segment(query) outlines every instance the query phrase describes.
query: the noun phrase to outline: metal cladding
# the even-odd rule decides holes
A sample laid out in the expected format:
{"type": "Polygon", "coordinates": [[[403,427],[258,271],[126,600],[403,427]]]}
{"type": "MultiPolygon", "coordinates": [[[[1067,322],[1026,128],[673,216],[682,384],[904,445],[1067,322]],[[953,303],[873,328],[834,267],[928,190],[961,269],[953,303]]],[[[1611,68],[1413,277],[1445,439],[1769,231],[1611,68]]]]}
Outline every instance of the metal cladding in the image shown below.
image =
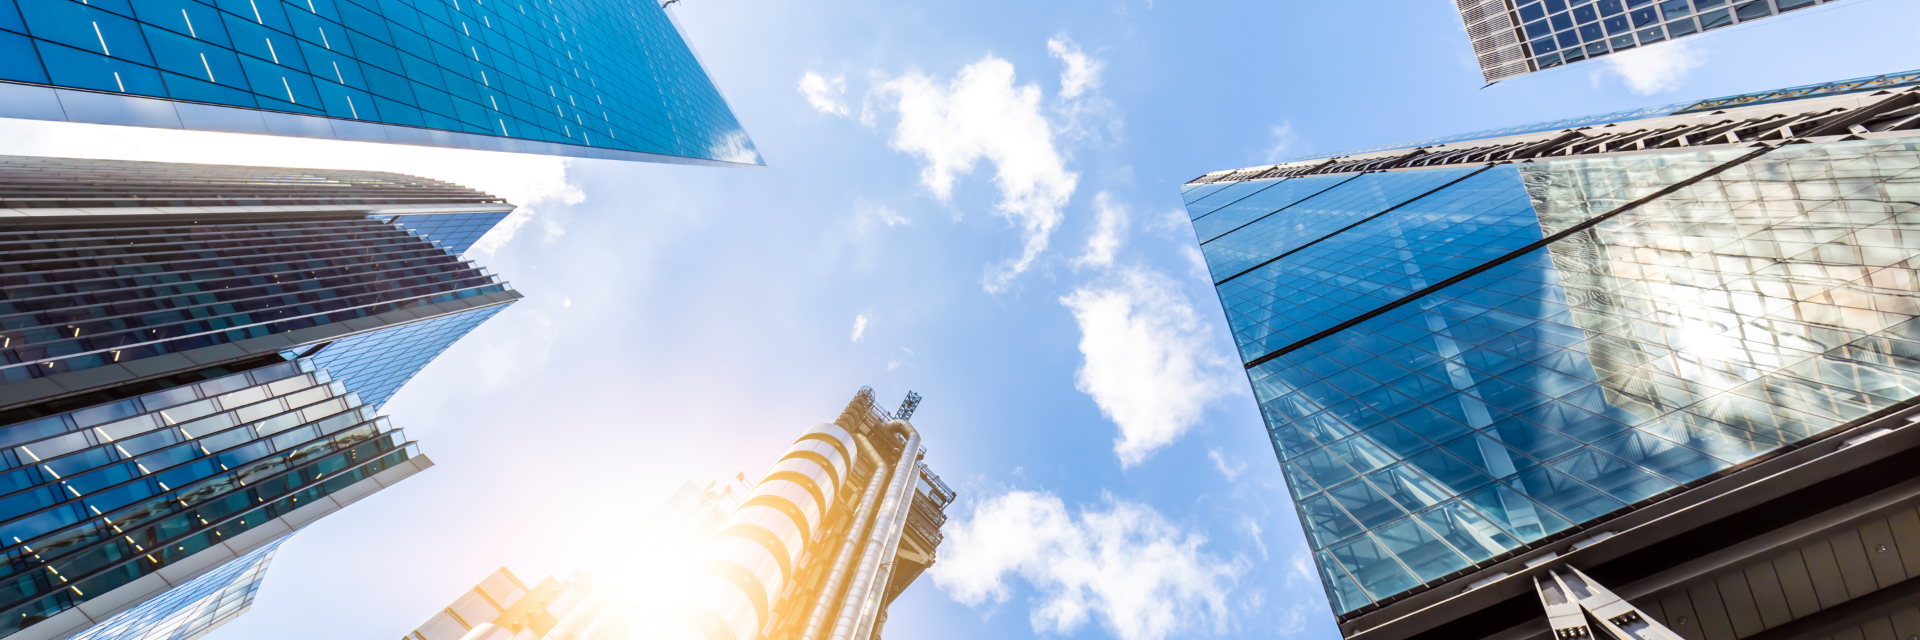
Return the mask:
{"type": "Polygon", "coordinates": [[[679,606],[676,619],[644,630],[632,638],[676,637],[750,640],[769,621],[771,609],[821,530],[829,504],[833,504],[850,469],[850,456],[860,449],[849,431],[835,424],[819,424],[808,430],[771,468],[702,550],[694,575],[687,579],[686,601],[679,606]]]}
{"type": "MultiPolygon", "coordinates": [[[[924,454],[916,429],[876,406],[870,389],[863,389],[835,424],[819,424],[803,434],[750,491],[682,571],[653,592],[664,595],[631,606],[646,612],[633,632],[598,635],[591,631],[571,636],[580,640],[760,640],[818,640],[822,638],[877,638],[889,603],[932,562],[944,509],[954,494],[919,461],[924,454]]],[[[583,620],[568,623],[568,628],[629,628],[620,624],[594,625],[583,620]]]]}
{"type": "Polygon", "coordinates": [[[1685,0],[1625,0],[1572,0],[1455,0],[1485,79],[1488,83],[1744,23],[1840,0],[1685,0]]]}

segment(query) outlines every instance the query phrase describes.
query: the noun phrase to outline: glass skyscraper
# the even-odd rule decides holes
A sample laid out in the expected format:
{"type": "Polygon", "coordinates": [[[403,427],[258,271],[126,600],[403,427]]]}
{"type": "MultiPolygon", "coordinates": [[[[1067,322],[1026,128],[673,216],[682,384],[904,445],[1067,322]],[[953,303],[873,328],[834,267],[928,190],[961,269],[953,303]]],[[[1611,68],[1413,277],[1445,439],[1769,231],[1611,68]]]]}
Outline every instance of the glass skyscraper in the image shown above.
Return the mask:
{"type": "Polygon", "coordinates": [[[0,0],[0,117],[406,144],[607,159],[723,165],[761,165],[758,153],[667,13],[655,3],[606,0],[139,0],[0,0]]]}
{"type": "Polygon", "coordinates": [[[1455,0],[1487,83],[1658,43],[1838,1],[1834,0],[1455,0]]]}
{"type": "Polygon", "coordinates": [[[73,637],[155,640],[193,638],[245,611],[273,548],[303,526],[433,464],[377,411],[379,406],[444,349],[519,298],[506,283],[458,255],[514,208],[493,196],[446,183],[387,173],[38,158],[0,157],[0,378],[0,554],[0,637],[55,640],[73,637]]]}
{"type": "MultiPolygon", "coordinates": [[[[1868,624],[1840,603],[1872,597],[1911,607],[1913,598],[1880,590],[1920,574],[1920,565],[1851,564],[1850,550],[1920,559],[1913,418],[1920,393],[1920,90],[1882,79],[1712,101],[1717,106],[1560,126],[1531,127],[1209,174],[1184,186],[1184,199],[1333,609],[1346,636],[1384,638],[1530,637],[1550,632],[1543,610],[1613,588],[1645,618],[1693,640],[1745,638],[1784,625],[1868,624]],[[1840,594],[1769,611],[1771,604],[1840,583],[1840,594]]],[[[1555,621],[1559,639],[1593,632],[1555,621]]]]}

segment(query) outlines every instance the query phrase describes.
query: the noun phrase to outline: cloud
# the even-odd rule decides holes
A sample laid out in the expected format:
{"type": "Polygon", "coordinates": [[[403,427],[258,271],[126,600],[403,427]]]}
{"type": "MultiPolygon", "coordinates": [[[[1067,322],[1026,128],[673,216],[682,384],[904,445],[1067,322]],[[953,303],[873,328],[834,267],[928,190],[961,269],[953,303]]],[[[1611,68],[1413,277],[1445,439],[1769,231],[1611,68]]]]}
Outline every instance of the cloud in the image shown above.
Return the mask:
{"type": "Polygon", "coordinates": [[[814,72],[809,71],[805,73],[799,83],[798,90],[805,95],[808,102],[814,109],[824,113],[843,116],[849,113],[848,107],[842,99],[846,92],[845,76],[837,76],[830,80],[814,72]]]}
{"type": "Polygon", "coordinates": [[[1679,89],[1687,74],[1705,63],[1706,55],[1704,51],[1693,46],[1686,41],[1672,41],[1614,54],[1606,58],[1607,68],[1621,77],[1632,92],[1642,95],[1649,95],[1679,89]]]}
{"type": "Polygon", "coordinates": [[[856,226],[859,231],[864,233],[873,222],[878,222],[888,227],[910,224],[911,220],[889,207],[872,203],[860,198],[856,203],[856,226]]]}
{"type": "Polygon", "coordinates": [[[1215,465],[1217,470],[1230,482],[1246,469],[1246,463],[1237,459],[1229,460],[1229,456],[1224,455],[1218,449],[1212,449],[1207,453],[1215,465]]]}
{"type": "Polygon", "coordinates": [[[1263,560],[1269,559],[1269,551],[1262,538],[1263,530],[1256,521],[1250,518],[1245,521],[1250,538],[1252,539],[1260,553],[1263,560]]]}
{"type": "Polygon", "coordinates": [[[1063,99],[1075,98],[1090,89],[1097,89],[1101,82],[1100,76],[1104,68],[1104,61],[1092,58],[1084,53],[1079,46],[1064,36],[1059,36],[1048,40],[1047,47],[1050,55],[1061,60],[1065,65],[1061,75],[1061,89],[1058,95],[1063,99]]]}
{"type": "Polygon", "coordinates": [[[951,598],[969,606],[1007,602],[1013,593],[1012,580],[1022,579],[1034,589],[1028,621],[1037,633],[1071,634],[1092,619],[1120,640],[1158,640],[1199,630],[1224,631],[1229,621],[1229,596],[1248,564],[1242,559],[1224,560],[1203,550],[1205,535],[1174,524],[1146,505],[1106,498],[1100,508],[1083,508],[1075,515],[1052,493],[1013,490],[976,502],[966,517],[948,522],[946,550],[931,572],[934,580],[951,598]]]}
{"type": "Polygon", "coordinates": [[[1129,223],[1127,212],[1123,207],[1115,203],[1108,193],[1103,191],[1097,194],[1094,201],[1096,213],[1095,230],[1088,240],[1085,252],[1073,261],[1074,267],[1091,266],[1105,268],[1113,264],[1115,254],[1124,241],[1129,223]]]}
{"type": "Polygon", "coordinates": [[[1279,125],[1273,126],[1270,131],[1273,141],[1266,155],[1266,163],[1277,163],[1290,156],[1297,145],[1299,139],[1290,122],[1284,122],[1279,125]]]}
{"type": "Polygon", "coordinates": [[[1102,412],[1120,428],[1114,449],[1124,467],[1143,462],[1153,451],[1172,442],[1197,423],[1206,405],[1230,392],[1228,361],[1213,350],[1208,329],[1178,285],[1165,275],[1137,268],[1124,270],[1107,285],[1085,285],[1059,300],[1073,312],[1082,334],[1079,347],[1085,359],[1076,373],[1076,388],[1092,397],[1102,412]]]}
{"type": "Polygon", "coordinates": [[[869,320],[864,314],[856,316],[850,338],[851,342],[857,342],[861,340],[869,325],[869,320]]]}
{"type": "Polygon", "coordinates": [[[913,354],[913,350],[906,348],[901,348],[899,354],[885,365],[885,369],[889,371],[895,370],[910,364],[910,360],[913,354]]]}
{"type": "Polygon", "coordinates": [[[1192,237],[1190,222],[1187,211],[1182,207],[1175,207],[1164,211],[1159,215],[1151,217],[1145,228],[1163,238],[1176,239],[1183,239],[1192,237]]]}
{"type": "Polygon", "coordinates": [[[1182,245],[1182,255],[1188,260],[1189,274],[1194,279],[1212,284],[1212,275],[1201,250],[1191,245],[1182,245]]]}
{"type": "Polygon", "coordinates": [[[989,293],[1000,293],[1044,251],[1077,184],[1078,175],[1065,169],[1065,159],[1055,146],[1052,129],[1041,111],[1041,90],[1033,84],[1015,86],[1015,69],[1009,62],[990,55],[966,67],[947,83],[914,70],[878,86],[870,96],[883,109],[898,113],[900,119],[889,143],[896,149],[918,157],[925,163],[920,176],[922,184],[942,201],[950,200],[957,177],[971,172],[982,159],[993,164],[1000,197],[994,212],[1020,228],[1024,239],[1021,255],[989,269],[982,284],[989,293]]]}

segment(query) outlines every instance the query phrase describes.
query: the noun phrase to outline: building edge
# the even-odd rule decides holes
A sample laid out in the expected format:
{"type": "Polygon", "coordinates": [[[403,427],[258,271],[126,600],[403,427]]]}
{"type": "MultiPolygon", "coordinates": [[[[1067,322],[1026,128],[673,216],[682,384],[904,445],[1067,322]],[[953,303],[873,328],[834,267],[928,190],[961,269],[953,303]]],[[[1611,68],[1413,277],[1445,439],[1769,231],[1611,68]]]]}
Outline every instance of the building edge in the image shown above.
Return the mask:
{"type": "Polygon", "coordinates": [[[232,133],[536,155],[680,165],[765,169],[764,165],[592,147],[346,119],[146,97],[0,80],[0,118],[5,118],[207,132],[232,133]]]}

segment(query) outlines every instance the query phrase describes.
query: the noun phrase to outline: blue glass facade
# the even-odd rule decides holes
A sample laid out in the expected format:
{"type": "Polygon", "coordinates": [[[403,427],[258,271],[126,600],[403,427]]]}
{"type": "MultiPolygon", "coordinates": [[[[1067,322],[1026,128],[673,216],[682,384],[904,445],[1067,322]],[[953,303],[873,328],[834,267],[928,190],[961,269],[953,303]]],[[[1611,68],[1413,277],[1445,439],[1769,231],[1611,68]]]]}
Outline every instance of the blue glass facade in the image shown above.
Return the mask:
{"type": "Polygon", "coordinates": [[[122,613],[76,636],[70,640],[190,640],[200,637],[244,612],[251,603],[265,577],[265,572],[275,552],[290,536],[278,539],[133,609],[122,613]]]}
{"type": "Polygon", "coordinates": [[[5,384],[116,365],[373,317],[390,312],[507,292],[507,285],[452,254],[390,224],[358,217],[296,216],[199,221],[157,215],[113,223],[73,217],[0,233],[0,246],[8,247],[11,266],[1,275],[0,378],[5,384]]]}
{"type": "Polygon", "coordinates": [[[175,378],[157,391],[42,417],[21,409],[2,414],[0,462],[7,468],[0,481],[0,555],[0,636],[9,635],[198,554],[246,539],[252,530],[287,531],[288,524],[275,520],[420,455],[414,445],[343,384],[305,359],[270,364],[231,374],[215,369],[194,383],[175,378]]]}
{"type": "Polygon", "coordinates": [[[759,165],[758,153],[664,11],[654,3],[584,0],[539,3],[511,0],[3,0],[0,13],[0,80],[56,87],[510,139],[759,165]]]}
{"type": "Polygon", "coordinates": [[[1895,138],[1648,153],[1195,186],[1185,197],[1332,604],[1339,615],[1357,612],[1674,495],[1693,482],[1720,475],[1920,394],[1920,138],[1895,138]],[[1307,178],[1337,185],[1304,198],[1253,198],[1307,178]],[[1249,221],[1223,234],[1206,219],[1237,209],[1249,221]]]}
{"type": "Polygon", "coordinates": [[[454,255],[462,255],[498,223],[510,215],[511,211],[456,213],[392,216],[374,216],[375,219],[382,219],[434,242],[454,255]]]}
{"type": "Polygon", "coordinates": [[[330,343],[312,356],[315,362],[357,391],[370,406],[381,408],[405,384],[454,343],[505,308],[505,304],[443,316],[431,320],[387,329],[330,343]]]}

